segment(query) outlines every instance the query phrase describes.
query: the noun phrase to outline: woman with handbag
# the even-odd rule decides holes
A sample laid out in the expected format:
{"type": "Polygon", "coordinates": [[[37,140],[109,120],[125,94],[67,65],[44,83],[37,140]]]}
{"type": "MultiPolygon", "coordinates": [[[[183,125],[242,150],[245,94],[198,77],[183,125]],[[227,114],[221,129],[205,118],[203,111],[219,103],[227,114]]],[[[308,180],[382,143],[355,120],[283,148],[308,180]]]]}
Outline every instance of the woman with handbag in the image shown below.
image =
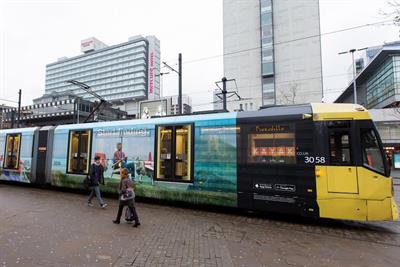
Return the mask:
{"type": "Polygon", "coordinates": [[[134,200],[135,196],[135,193],[134,193],[132,181],[129,179],[128,170],[124,168],[124,169],[121,170],[121,179],[119,187],[119,207],[116,220],[113,220],[113,223],[118,224],[120,223],[120,220],[124,206],[128,206],[129,209],[132,215],[132,217],[135,222],[133,226],[134,227],[138,227],[140,224],[138,216],[136,212],[134,200]]]}

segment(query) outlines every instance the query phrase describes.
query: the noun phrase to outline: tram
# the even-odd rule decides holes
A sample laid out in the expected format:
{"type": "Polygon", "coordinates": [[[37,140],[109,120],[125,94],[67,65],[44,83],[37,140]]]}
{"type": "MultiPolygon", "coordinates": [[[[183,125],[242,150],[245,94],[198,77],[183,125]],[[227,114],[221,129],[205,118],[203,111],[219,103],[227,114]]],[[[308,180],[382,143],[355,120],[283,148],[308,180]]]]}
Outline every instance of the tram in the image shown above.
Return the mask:
{"type": "Polygon", "coordinates": [[[255,111],[166,117],[141,120],[130,120],[15,129],[0,130],[0,180],[68,188],[83,188],[83,181],[95,156],[99,156],[105,171],[105,184],[101,190],[113,193],[117,191],[120,168],[127,168],[131,177],[136,183],[136,195],[143,197],[200,204],[235,207],[242,209],[293,214],[301,216],[366,221],[398,220],[398,212],[393,193],[393,185],[379,135],[367,110],[361,106],[352,104],[306,104],[300,105],[271,107],[255,111]]]}

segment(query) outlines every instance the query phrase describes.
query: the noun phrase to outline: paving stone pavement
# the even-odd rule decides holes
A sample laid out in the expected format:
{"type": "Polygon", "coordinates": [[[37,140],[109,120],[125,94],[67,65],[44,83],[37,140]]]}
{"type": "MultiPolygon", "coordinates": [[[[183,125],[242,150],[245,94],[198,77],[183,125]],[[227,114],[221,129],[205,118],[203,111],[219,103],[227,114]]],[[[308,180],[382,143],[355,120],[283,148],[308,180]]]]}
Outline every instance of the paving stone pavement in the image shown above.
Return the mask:
{"type": "MultiPolygon", "coordinates": [[[[279,216],[259,216],[211,211],[145,203],[137,203],[137,209],[143,225],[138,228],[132,228],[130,224],[113,225],[111,221],[115,216],[117,208],[117,200],[107,199],[109,206],[104,210],[97,207],[86,207],[86,196],[76,194],[0,184],[0,267],[17,266],[184,266],[342,266],[397,266],[400,259],[400,222],[385,222],[369,223],[323,220],[309,220],[279,216]]],[[[400,186],[396,186],[397,200],[400,195],[400,186]]]]}

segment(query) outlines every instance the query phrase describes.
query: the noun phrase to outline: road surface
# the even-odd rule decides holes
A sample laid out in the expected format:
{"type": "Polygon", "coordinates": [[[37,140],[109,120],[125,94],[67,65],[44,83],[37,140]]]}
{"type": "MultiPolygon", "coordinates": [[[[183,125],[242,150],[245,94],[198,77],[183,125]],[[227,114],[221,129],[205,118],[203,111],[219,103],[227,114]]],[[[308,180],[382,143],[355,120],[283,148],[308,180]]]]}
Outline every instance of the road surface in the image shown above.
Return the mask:
{"type": "MultiPolygon", "coordinates": [[[[19,266],[204,266],[378,266],[398,266],[400,262],[400,222],[363,223],[323,220],[314,221],[280,216],[261,217],[243,214],[227,213],[145,203],[137,203],[137,208],[142,224],[139,228],[134,228],[129,224],[114,225],[112,221],[117,211],[117,199],[106,199],[109,206],[103,210],[97,207],[87,207],[84,195],[0,184],[0,267],[19,266]]],[[[400,186],[396,185],[396,193],[399,202],[400,186]]]]}

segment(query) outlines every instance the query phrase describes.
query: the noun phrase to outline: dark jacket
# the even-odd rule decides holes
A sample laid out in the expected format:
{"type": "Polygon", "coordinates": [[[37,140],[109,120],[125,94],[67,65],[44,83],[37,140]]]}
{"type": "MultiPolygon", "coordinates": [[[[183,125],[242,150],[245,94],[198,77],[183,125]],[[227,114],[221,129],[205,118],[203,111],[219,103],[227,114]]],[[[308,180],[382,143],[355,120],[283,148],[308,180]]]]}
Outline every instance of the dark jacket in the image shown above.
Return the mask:
{"type": "Polygon", "coordinates": [[[99,186],[100,184],[104,184],[104,169],[102,165],[100,164],[98,165],[94,163],[91,165],[90,172],[90,185],[88,186],[99,186]]]}

